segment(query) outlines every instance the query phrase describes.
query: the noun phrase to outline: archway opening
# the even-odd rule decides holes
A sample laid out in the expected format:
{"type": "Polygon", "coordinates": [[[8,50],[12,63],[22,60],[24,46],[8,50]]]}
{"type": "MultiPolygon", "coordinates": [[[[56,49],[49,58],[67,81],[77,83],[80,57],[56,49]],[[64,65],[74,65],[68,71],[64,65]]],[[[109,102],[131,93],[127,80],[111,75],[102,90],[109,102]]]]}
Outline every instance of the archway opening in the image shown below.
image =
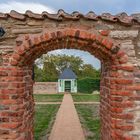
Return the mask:
{"type": "Polygon", "coordinates": [[[70,93],[72,97],[81,122],[86,138],[93,138],[100,139],[100,127],[99,108],[100,94],[99,96],[100,80],[100,64],[99,60],[94,57],[87,52],[79,50],[71,49],[60,49],[58,50],[51,51],[44,55],[40,58],[35,61],[34,68],[34,72],[35,80],[34,87],[35,111],[35,119],[34,134],[35,138],[40,137],[48,137],[52,129],[56,115],[57,110],[62,102],[62,97],[65,92],[70,93]],[[60,82],[59,77],[64,70],[71,70],[76,74],[76,79],[71,79],[73,75],[69,74],[63,76],[69,76],[61,78],[61,85],[60,82]],[[70,87],[70,91],[64,89],[68,87],[65,82],[71,82],[70,87]],[[94,125],[88,125],[90,121],[94,125]],[[45,127],[39,128],[41,124],[45,127]],[[90,115],[90,119],[86,118],[90,115]],[[49,120],[45,123],[44,122],[45,120],[49,120]],[[52,112],[50,110],[54,108],[52,112]],[[44,136],[40,135],[43,134],[44,136]]]}
{"type": "MultiPolygon", "coordinates": [[[[37,82],[57,82],[64,69],[69,68],[73,71],[76,77],[76,79],[83,79],[83,80],[87,78],[88,79],[93,78],[98,80],[96,81],[99,81],[100,75],[100,68],[101,68],[99,60],[89,53],[84,51],[73,49],[60,49],[58,50],[48,52],[50,53],[45,54],[41,57],[35,61],[34,66],[34,71],[35,75],[34,76],[34,81],[37,82]]],[[[72,74],[68,76],[74,76],[72,74]]],[[[57,93],[57,91],[54,91],[54,93],[57,93]]],[[[66,77],[65,77],[66,80],[68,78],[66,77]]],[[[64,77],[62,78],[63,79],[65,78],[64,77]]],[[[73,77],[69,78],[72,79],[72,78],[73,77]]],[[[77,90],[80,91],[80,90],[81,89],[77,90]]],[[[84,92],[87,93],[89,92],[84,92]]]]}

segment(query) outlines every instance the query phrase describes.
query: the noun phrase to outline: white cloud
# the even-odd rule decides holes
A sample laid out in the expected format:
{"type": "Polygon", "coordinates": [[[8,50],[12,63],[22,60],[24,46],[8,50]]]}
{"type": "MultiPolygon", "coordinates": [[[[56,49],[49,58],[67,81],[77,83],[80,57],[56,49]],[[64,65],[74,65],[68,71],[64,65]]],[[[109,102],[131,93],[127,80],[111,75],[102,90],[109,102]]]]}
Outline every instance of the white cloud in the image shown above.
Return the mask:
{"type": "Polygon", "coordinates": [[[31,10],[32,12],[39,13],[43,13],[41,12],[46,11],[50,13],[56,13],[56,11],[52,8],[48,6],[43,5],[43,4],[32,2],[23,2],[9,1],[10,2],[6,2],[0,3],[0,12],[7,13],[8,13],[12,10],[15,10],[21,13],[25,13],[26,10],[31,10]]]}

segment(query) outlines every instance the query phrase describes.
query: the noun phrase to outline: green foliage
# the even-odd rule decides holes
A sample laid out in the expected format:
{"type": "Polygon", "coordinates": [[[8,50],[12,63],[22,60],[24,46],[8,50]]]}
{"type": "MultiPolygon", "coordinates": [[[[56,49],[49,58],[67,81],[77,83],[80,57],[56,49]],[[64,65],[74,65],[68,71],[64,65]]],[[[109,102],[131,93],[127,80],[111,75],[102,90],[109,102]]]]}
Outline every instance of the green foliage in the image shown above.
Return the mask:
{"type": "Polygon", "coordinates": [[[99,70],[97,70],[90,64],[84,64],[82,67],[81,74],[79,75],[79,79],[81,77],[82,78],[86,77],[99,78],[100,74],[99,70]]]}
{"type": "Polygon", "coordinates": [[[56,67],[53,62],[45,61],[44,63],[43,72],[45,77],[42,77],[45,79],[42,81],[51,81],[49,82],[57,81],[58,77],[58,72],[56,68],[56,67]]]}
{"type": "Polygon", "coordinates": [[[79,70],[83,64],[83,60],[79,57],[76,57],[72,55],[70,56],[63,54],[65,55],[46,55],[44,58],[44,68],[46,64],[46,62],[52,63],[58,72],[59,73],[61,73],[64,69],[68,67],[68,66],[72,68],[72,69],[76,74],[77,75],[79,74],[79,70]]]}
{"type": "Polygon", "coordinates": [[[88,78],[89,77],[81,79],[80,78],[77,82],[77,87],[78,85],[77,89],[78,87],[78,92],[85,93],[91,93],[96,90],[100,91],[99,90],[100,86],[100,79],[88,78]]]}
{"type": "Polygon", "coordinates": [[[36,65],[34,65],[35,79],[36,82],[43,82],[44,73],[43,72],[41,68],[40,68],[36,65]]]}
{"type": "Polygon", "coordinates": [[[41,57],[37,63],[36,61],[35,70],[35,81],[39,82],[56,81],[57,81],[58,78],[60,73],[66,68],[69,67],[73,70],[79,79],[81,79],[85,77],[99,78],[100,76],[100,71],[95,69],[91,64],[84,64],[84,61],[79,57],[78,57],[71,55],[72,56],[64,55],[46,55],[45,57],[41,57]],[[41,64],[43,64],[43,69],[37,67],[41,64]]]}

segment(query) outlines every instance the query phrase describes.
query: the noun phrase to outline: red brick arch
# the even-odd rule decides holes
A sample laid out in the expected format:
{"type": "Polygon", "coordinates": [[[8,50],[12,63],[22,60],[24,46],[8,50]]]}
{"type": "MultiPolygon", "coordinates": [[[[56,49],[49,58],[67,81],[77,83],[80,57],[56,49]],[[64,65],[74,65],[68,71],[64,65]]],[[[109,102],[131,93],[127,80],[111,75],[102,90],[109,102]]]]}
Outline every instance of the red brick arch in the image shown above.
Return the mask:
{"type": "Polygon", "coordinates": [[[10,63],[9,62],[10,67],[8,77],[3,79],[8,81],[8,85],[7,89],[1,90],[2,93],[15,94],[16,92],[16,100],[12,99],[7,102],[12,104],[11,110],[14,111],[14,114],[10,114],[17,117],[10,119],[10,123],[1,126],[3,129],[10,128],[10,133],[12,133],[14,138],[15,129],[17,134],[19,135],[18,140],[28,140],[33,139],[33,118],[34,106],[32,86],[32,80],[31,78],[32,72],[31,68],[34,61],[43,54],[53,50],[66,48],[69,49],[77,49],[87,51],[96,57],[101,61],[102,68],[101,69],[101,84],[100,88],[101,102],[100,106],[101,126],[101,140],[133,140],[132,135],[128,133],[134,129],[133,122],[133,112],[127,111],[135,105],[131,97],[134,97],[134,93],[132,89],[137,87],[130,87],[134,82],[133,72],[135,68],[133,65],[128,64],[128,58],[126,53],[119,48],[119,43],[109,37],[107,31],[96,32],[98,31],[87,31],[83,29],[67,28],[63,29],[58,29],[53,31],[45,30],[40,34],[30,35],[31,34],[22,35],[16,39],[16,46],[13,53],[9,59],[10,63]],[[22,115],[22,117],[19,116],[22,115]]]}
{"type": "MultiPolygon", "coordinates": [[[[54,31],[44,31],[43,33],[36,35],[28,35],[22,36],[17,39],[17,45],[11,59],[11,65],[17,65],[19,66],[32,64],[36,58],[42,55],[42,54],[52,50],[67,48],[68,49],[77,49],[87,51],[98,58],[102,61],[109,59],[111,59],[114,61],[115,56],[119,49],[117,44],[111,39],[105,36],[103,36],[99,33],[88,32],[84,30],[69,28],[65,28],[67,29],[61,29],[54,31]]],[[[119,58],[121,61],[121,56],[116,56],[117,59],[115,59],[119,61],[119,58]]],[[[124,53],[122,56],[124,57],[124,53]]]]}

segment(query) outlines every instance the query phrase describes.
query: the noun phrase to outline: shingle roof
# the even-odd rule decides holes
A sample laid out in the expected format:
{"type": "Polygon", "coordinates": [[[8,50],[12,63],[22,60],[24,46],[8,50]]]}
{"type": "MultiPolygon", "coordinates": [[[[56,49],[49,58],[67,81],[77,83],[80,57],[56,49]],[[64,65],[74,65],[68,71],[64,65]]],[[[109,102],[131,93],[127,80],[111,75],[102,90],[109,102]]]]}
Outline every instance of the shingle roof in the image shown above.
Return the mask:
{"type": "Polygon", "coordinates": [[[59,79],[76,79],[77,77],[73,71],[69,68],[65,68],[63,72],[60,74],[59,79]]]}
{"type": "Polygon", "coordinates": [[[9,13],[0,13],[0,19],[7,19],[9,17],[14,18],[20,20],[26,20],[26,18],[30,18],[42,20],[46,19],[46,18],[54,20],[61,21],[65,19],[66,20],[78,20],[82,18],[86,19],[87,20],[91,20],[96,21],[101,20],[113,22],[115,23],[118,22],[123,24],[126,25],[140,24],[140,13],[136,14],[134,14],[130,15],[130,16],[123,12],[119,14],[115,15],[113,15],[109,13],[104,13],[100,15],[96,15],[95,13],[91,11],[85,15],[77,11],[70,14],[66,13],[64,10],[60,9],[56,14],[52,14],[45,12],[47,11],[42,12],[42,14],[38,14],[34,13],[33,12],[28,10],[23,14],[17,12],[13,10],[9,13]]]}

